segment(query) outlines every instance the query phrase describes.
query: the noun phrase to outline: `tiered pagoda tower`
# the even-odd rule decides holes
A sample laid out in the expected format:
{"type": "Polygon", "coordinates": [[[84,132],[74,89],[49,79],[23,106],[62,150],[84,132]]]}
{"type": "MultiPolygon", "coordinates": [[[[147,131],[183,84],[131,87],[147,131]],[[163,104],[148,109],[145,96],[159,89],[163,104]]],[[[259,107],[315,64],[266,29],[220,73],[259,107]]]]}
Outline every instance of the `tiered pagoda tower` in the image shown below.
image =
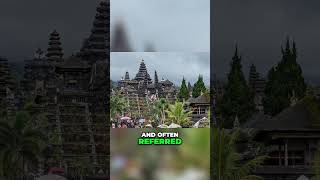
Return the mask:
{"type": "Polygon", "coordinates": [[[257,72],[256,67],[253,63],[250,67],[249,76],[249,87],[254,96],[254,102],[257,110],[262,111],[263,111],[263,104],[262,100],[263,100],[265,84],[265,80],[261,78],[260,77],[259,73],[257,72]]]}
{"type": "Polygon", "coordinates": [[[9,117],[14,114],[14,112],[16,108],[14,101],[14,83],[12,78],[10,72],[8,64],[8,60],[3,58],[0,58],[0,100],[1,106],[5,106],[6,108],[6,112],[9,117]]]}
{"type": "Polygon", "coordinates": [[[50,36],[49,47],[48,47],[46,56],[49,61],[56,62],[61,62],[62,60],[63,55],[63,51],[61,46],[60,37],[59,33],[55,30],[50,34],[50,36]]]}
{"type": "Polygon", "coordinates": [[[99,59],[106,59],[109,55],[110,41],[109,37],[110,33],[109,30],[110,18],[109,14],[110,2],[106,0],[102,0],[97,8],[97,11],[91,32],[91,35],[85,40],[80,54],[91,63],[92,63],[99,59]]]}
{"type": "Polygon", "coordinates": [[[121,22],[117,22],[115,25],[114,31],[112,39],[112,44],[111,49],[112,47],[112,52],[131,52],[132,50],[129,44],[129,38],[128,38],[124,24],[121,22]]]}
{"type": "Polygon", "coordinates": [[[157,71],[155,71],[154,80],[155,85],[158,85],[159,81],[158,78],[157,71]]]}
{"type": "Polygon", "coordinates": [[[253,91],[255,88],[255,83],[256,81],[259,77],[259,75],[256,69],[256,67],[253,63],[250,67],[249,76],[249,88],[253,91]]]}
{"type": "Polygon", "coordinates": [[[6,99],[7,95],[7,88],[10,88],[12,84],[11,80],[8,66],[8,62],[7,59],[1,58],[0,59],[0,100],[2,101],[6,99]]]}
{"type": "Polygon", "coordinates": [[[253,93],[258,94],[262,94],[264,90],[265,82],[265,80],[261,78],[259,74],[256,69],[256,67],[253,63],[250,67],[249,78],[249,87],[252,91],[253,93]]]}
{"type": "Polygon", "coordinates": [[[135,80],[140,81],[144,81],[146,79],[148,82],[148,84],[153,82],[152,81],[149,74],[148,73],[146,66],[144,62],[144,60],[142,60],[142,62],[140,64],[138,73],[136,75],[135,80]]]}
{"type": "Polygon", "coordinates": [[[130,80],[129,72],[126,72],[124,80],[130,80]]]}

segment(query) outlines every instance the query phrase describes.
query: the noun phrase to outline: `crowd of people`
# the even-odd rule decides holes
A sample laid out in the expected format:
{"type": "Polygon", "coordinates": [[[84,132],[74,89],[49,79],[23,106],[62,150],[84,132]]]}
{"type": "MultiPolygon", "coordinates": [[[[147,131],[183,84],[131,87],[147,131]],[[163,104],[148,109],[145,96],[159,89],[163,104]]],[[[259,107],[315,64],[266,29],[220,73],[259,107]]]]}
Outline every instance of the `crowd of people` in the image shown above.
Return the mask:
{"type": "Polygon", "coordinates": [[[151,123],[149,123],[149,121],[142,117],[133,119],[127,116],[123,116],[115,119],[111,121],[112,128],[137,128],[152,127],[151,123]]]}

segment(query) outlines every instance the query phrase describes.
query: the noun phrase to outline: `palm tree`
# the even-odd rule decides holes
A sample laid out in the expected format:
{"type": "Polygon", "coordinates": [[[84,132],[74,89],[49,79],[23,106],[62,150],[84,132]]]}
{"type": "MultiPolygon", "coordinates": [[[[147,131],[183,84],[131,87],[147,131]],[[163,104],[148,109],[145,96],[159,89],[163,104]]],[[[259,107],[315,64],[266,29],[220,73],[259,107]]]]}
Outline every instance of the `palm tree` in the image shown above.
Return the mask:
{"type": "Polygon", "coordinates": [[[47,119],[48,114],[43,112],[40,110],[38,110],[37,105],[32,101],[28,101],[24,106],[22,110],[21,112],[20,110],[20,114],[22,114],[22,111],[25,117],[26,121],[26,126],[30,127],[31,128],[40,130],[44,134],[46,134],[47,131],[49,126],[48,117],[47,119]]]}
{"type": "Polygon", "coordinates": [[[72,164],[72,165],[74,169],[73,175],[75,179],[83,180],[89,173],[91,168],[90,165],[91,164],[89,159],[85,158],[80,158],[82,159],[77,158],[79,159],[73,159],[72,164]]]}
{"type": "Polygon", "coordinates": [[[156,112],[155,114],[161,118],[161,120],[160,124],[163,124],[165,121],[166,115],[166,111],[168,107],[168,103],[165,99],[161,98],[162,99],[157,100],[154,105],[155,110],[156,112]]]}
{"type": "Polygon", "coordinates": [[[49,135],[48,139],[50,146],[51,144],[52,149],[51,156],[54,161],[59,163],[59,166],[61,169],[62,165],[63,158],[62,153],[62,149],[57,147],[61,147],[62,143],[61,134],[60,135],[58,129],[54,129],[49,135]]]}
{"type": "Polygon", "coordinates": [[[266,156],[258,156],[248,161],[244,162],[241,161],[241,156],[236,152],[235,148],[236,140],[241,132],[237,130],[230,133],[223,129],[215,128],[213,130],[213,148],[211,156],[213,159],[213,167],[212,169],[213,179],[220,180],[255,180],[262,179],[261,177],[250,175],[254,169],[258,167],[266,158],[266,156]]]}
{"type": "Polygon", "coordinates": [[[17,112],[14,119],[4,120],[0,121],[0,175],[9,179],[18,179],[25,175],[26,171],[29,166],[35,165],[41,153],[45,146],[44,135],[38,130],[33,129],[27,126],[27,121],[26,117],[31,117],[25,112],[17,112]]]}
{"type": "Polygon", "coordinates": [[[185,110],[185,102],[180,102],[176,101],[175,104],[171,105],[169,105],[169,109],[166,111],[168,115],[169,121],[169,122],[178,124],[182,126],[183,127],[189,127],[191,123],[190,118],[190,116],[192,112],[190,111],[185,110]]]}
{"type": "Polygon", "coordinates": [[[113,93],[115,94],[111,95],[110,102],[110,111],[111,119],[117,115],[118,114],[123,114],[124,110],[126,109],[128,105],[125,99],[118,93],[113,93]]]}

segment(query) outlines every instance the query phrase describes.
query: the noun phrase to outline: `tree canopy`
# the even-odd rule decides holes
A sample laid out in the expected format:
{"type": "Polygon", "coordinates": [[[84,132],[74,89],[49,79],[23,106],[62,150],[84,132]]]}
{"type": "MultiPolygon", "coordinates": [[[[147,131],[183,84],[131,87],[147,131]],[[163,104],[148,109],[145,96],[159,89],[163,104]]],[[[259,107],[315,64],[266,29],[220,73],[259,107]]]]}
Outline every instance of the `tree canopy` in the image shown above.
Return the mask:
{"type": "Polygon", "coordinates": [[[286,46],[285,49],[281,48],[282,58],[280,62],[276,66],[271,68],[268,74],[267,81],[265,89],[264,108],[265,113],[272,115],[276,115],[277,114],[290,105],[290,99],[293,97],[300,99],[305,96],[306,91],[307,87],[305,83],[304,79],[302,75],[302,70],[300,66],[297,62],[297,52],[296,45],[294,41],[292,42],[292,46],[290,46],[290,42],[289,37],[286,42],[286,46]]]}
{"type": "Polygon", "coordinates": [[[241,58],[238,54],[238,49],[236,46],[234,57],[233,55],[232,61],[230,65],[231,69],[228,75],[228,81],[225,88],[225,92],[220,102],[218,102],[219,110],[222,114],[223,120],[222,126],[232,128],[236,115],[239,119],[240,124],[241,123],[247,120],[251,116],[254,111],[254,105],[253,98],[246,81],[243,71],[242,72],[241,58]]]}
{"type": "Polygon", "coordinates": [[[183,101],[184,100],[188,100],[189,96],[189,91],[187,87],[185,79],[183,78],[180,89],[178,95],[179,100],[183,101]]]}
{"type": "Polygon", "coordinates": [[[206,92],[207,90],[205,86],[205,84],[203,80],[203,76],[201,75],[200,74],[196,83],[195,82],[192,93],[192,97],[195,98],[199,97],[201,94],[206,92]]]}

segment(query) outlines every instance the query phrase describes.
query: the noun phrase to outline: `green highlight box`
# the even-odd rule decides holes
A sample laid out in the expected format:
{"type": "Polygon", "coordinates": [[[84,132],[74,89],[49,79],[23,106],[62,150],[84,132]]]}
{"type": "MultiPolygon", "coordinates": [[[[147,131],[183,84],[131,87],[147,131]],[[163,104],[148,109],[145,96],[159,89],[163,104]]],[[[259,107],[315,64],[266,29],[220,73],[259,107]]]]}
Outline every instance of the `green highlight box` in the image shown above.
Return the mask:
{"type": "Polygon", "coordinates": [[[138,138],[138,145],[180,145],[184,142],[183,141],[181,138],[138,138]]]}

